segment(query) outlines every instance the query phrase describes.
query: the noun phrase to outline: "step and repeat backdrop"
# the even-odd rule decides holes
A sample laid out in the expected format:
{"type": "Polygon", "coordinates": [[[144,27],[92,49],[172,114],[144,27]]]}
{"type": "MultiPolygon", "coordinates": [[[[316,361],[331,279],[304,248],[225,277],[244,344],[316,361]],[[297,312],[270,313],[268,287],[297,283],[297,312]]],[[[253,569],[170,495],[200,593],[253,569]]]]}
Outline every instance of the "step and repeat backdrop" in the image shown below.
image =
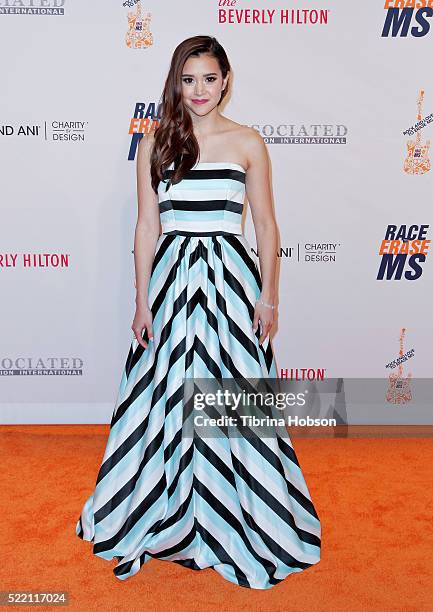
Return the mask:
{"type": "MultiPolygon", "coordinates": [[[[269,151],[275,211],[280,233],[278,256],[279,312],[272,341],[281,378],[305,382],[335,381],[339,390],[361,380],[356,408],[334,401],[329,404],[342,423],[433,423],[432,398],[421,383],[433,379],[433,349],[431,240],[433,231],[431,144],[433,137],[433,74],[429,64],[433,51],[433,1],[366,0],[358,4],[339,0],[205,0],[109,0],[0,0],[0,42],[3,61],[0,102],[1,206],[0,235],[0,407],[2,423],[109,423],[131,341],[135,301],[133,243],[137,210],[135,166],[138,141],[144,132],[155,128],[161,116],[160,98],[173,50],[185,38],[202,33],[215,36],[225,48],[232,66],[232,91],[221,113],[238,122],[255,128],[263,138],[269,151]],[[370,396],[376,380],[382,381],[375,405],[370,396]]],[[[248,208],[244,231],[256,256],[254,228],[248,208]]]]}

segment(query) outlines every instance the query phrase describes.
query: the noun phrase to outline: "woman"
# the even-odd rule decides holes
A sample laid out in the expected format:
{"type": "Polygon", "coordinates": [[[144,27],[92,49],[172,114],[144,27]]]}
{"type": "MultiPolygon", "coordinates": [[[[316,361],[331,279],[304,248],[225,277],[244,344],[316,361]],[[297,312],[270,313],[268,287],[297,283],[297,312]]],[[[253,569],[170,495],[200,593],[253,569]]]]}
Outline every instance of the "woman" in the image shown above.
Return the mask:
{"type": "Polygon", "coordinates": [[[184,380],[189,379],[276,379],[276,367],[268,334],[273,322],[275,295],[275,257],[278,235],[272,209],[267,150],[258,132],[221,116],[218,108],[228,92],[230,67],[225,51],[213,36],[196,36],[183,41],[174,52],[163,93],[163,116],[154,135],[141,138],[137,158],[138,219],[135,233],[136,311],[132,327],[134,336],[124,369],[106,448],[94,493],[87,499],[75,530],[78,536],[93,543],[93,553],[107,559],[119,560],[113,574],[123,580],[135,574],[150,557],[173,561],[193,569],[212,568],[229,581],[248,588],[266,589],[320,561],[320,524],[289,437],[274,432],[271,438],[226,434],[234,428],[214,427],[210,435],[185,434],[184,380]],[[260,260],[261,276],[241,227],[245,191],[251,206],[260,260]]]}

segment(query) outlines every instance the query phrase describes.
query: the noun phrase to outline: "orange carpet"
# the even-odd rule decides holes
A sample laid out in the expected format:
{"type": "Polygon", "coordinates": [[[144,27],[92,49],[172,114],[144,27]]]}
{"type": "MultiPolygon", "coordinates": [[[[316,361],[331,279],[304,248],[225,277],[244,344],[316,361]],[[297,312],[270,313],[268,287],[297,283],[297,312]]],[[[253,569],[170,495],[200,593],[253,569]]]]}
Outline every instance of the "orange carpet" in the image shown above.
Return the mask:
{"type": "MultiPolygon", "coordinates": [[[[75,525],[85,499],[92,492],[108,434],[108,426],[27,425],[0,427],[3,483],[1,501],[2,561],[1,570],[1,591],[67,591],[70,599],[69,610],[98,611],[230,611],[332,611],[399,610],[419,612],[433,609],[433,439],[363,439],[353,438],[293,439],[294,445],[322,524],[323,534],[321,562],[301,573],[295,574],[269,590],[250,590],[227,582],[213,570],[193,571],[171,562],[151,559],[134,577],[122,582],[111,573],[116,561],[107,561],[93,555],[90,544],[75,536],[75,525]]],[[[45,605],[39,609],[54,609],[45,605]]]]}

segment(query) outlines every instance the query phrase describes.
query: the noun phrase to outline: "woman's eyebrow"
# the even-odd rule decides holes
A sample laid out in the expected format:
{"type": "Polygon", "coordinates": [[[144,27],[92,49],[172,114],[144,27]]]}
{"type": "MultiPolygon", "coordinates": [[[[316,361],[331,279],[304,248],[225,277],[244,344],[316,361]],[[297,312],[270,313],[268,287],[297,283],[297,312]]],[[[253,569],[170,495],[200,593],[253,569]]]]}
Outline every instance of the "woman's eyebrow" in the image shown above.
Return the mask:
{"type": "MultiPolygon", "coordinates": [[[[209,73],[202,75],[205,76],[209,76],[213,75],[217,76],[217,74],[215,73],[209,73]]],[[[184,73],[183,72],[182,76],[191,76],[191,77],[195,75],[184,73]]]]}

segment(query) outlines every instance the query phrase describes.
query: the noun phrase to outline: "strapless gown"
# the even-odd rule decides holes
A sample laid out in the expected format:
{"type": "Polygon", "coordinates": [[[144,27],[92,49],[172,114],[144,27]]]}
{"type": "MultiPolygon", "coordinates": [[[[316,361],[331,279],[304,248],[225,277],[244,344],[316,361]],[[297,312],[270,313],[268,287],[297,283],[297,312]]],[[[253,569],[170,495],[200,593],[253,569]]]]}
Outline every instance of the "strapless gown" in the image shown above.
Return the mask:
{"type": "Polygon", "coordinates": [[[194,570],[211,568],[233,584],[255,589],[269,589],[291,574],[302,571],[320,561],[321,525],[288,434],[265,438],[222,437],[197,438],[182,435],[182,385],[185,377],[220,378],[278,378],[269,336],[259,345],[260,329],[251,330],[255,303],[261,291],[261,275],[241,226],[246,174],[241,165],[228,162],[199,162],[179,183],[166,189],[172,166],[157,187],[162,231],[157,243],[149,284],[149,303],[152,312],[154,338],[145,349],[134,339],[125,362],[106,447],[93,492],[85,503],[76,525],[76,535],[93,544],[93,554],[107,560],[117,559],[113,575],[123,580],[135,575],[150,558],[172,561],[194,570]]]}

